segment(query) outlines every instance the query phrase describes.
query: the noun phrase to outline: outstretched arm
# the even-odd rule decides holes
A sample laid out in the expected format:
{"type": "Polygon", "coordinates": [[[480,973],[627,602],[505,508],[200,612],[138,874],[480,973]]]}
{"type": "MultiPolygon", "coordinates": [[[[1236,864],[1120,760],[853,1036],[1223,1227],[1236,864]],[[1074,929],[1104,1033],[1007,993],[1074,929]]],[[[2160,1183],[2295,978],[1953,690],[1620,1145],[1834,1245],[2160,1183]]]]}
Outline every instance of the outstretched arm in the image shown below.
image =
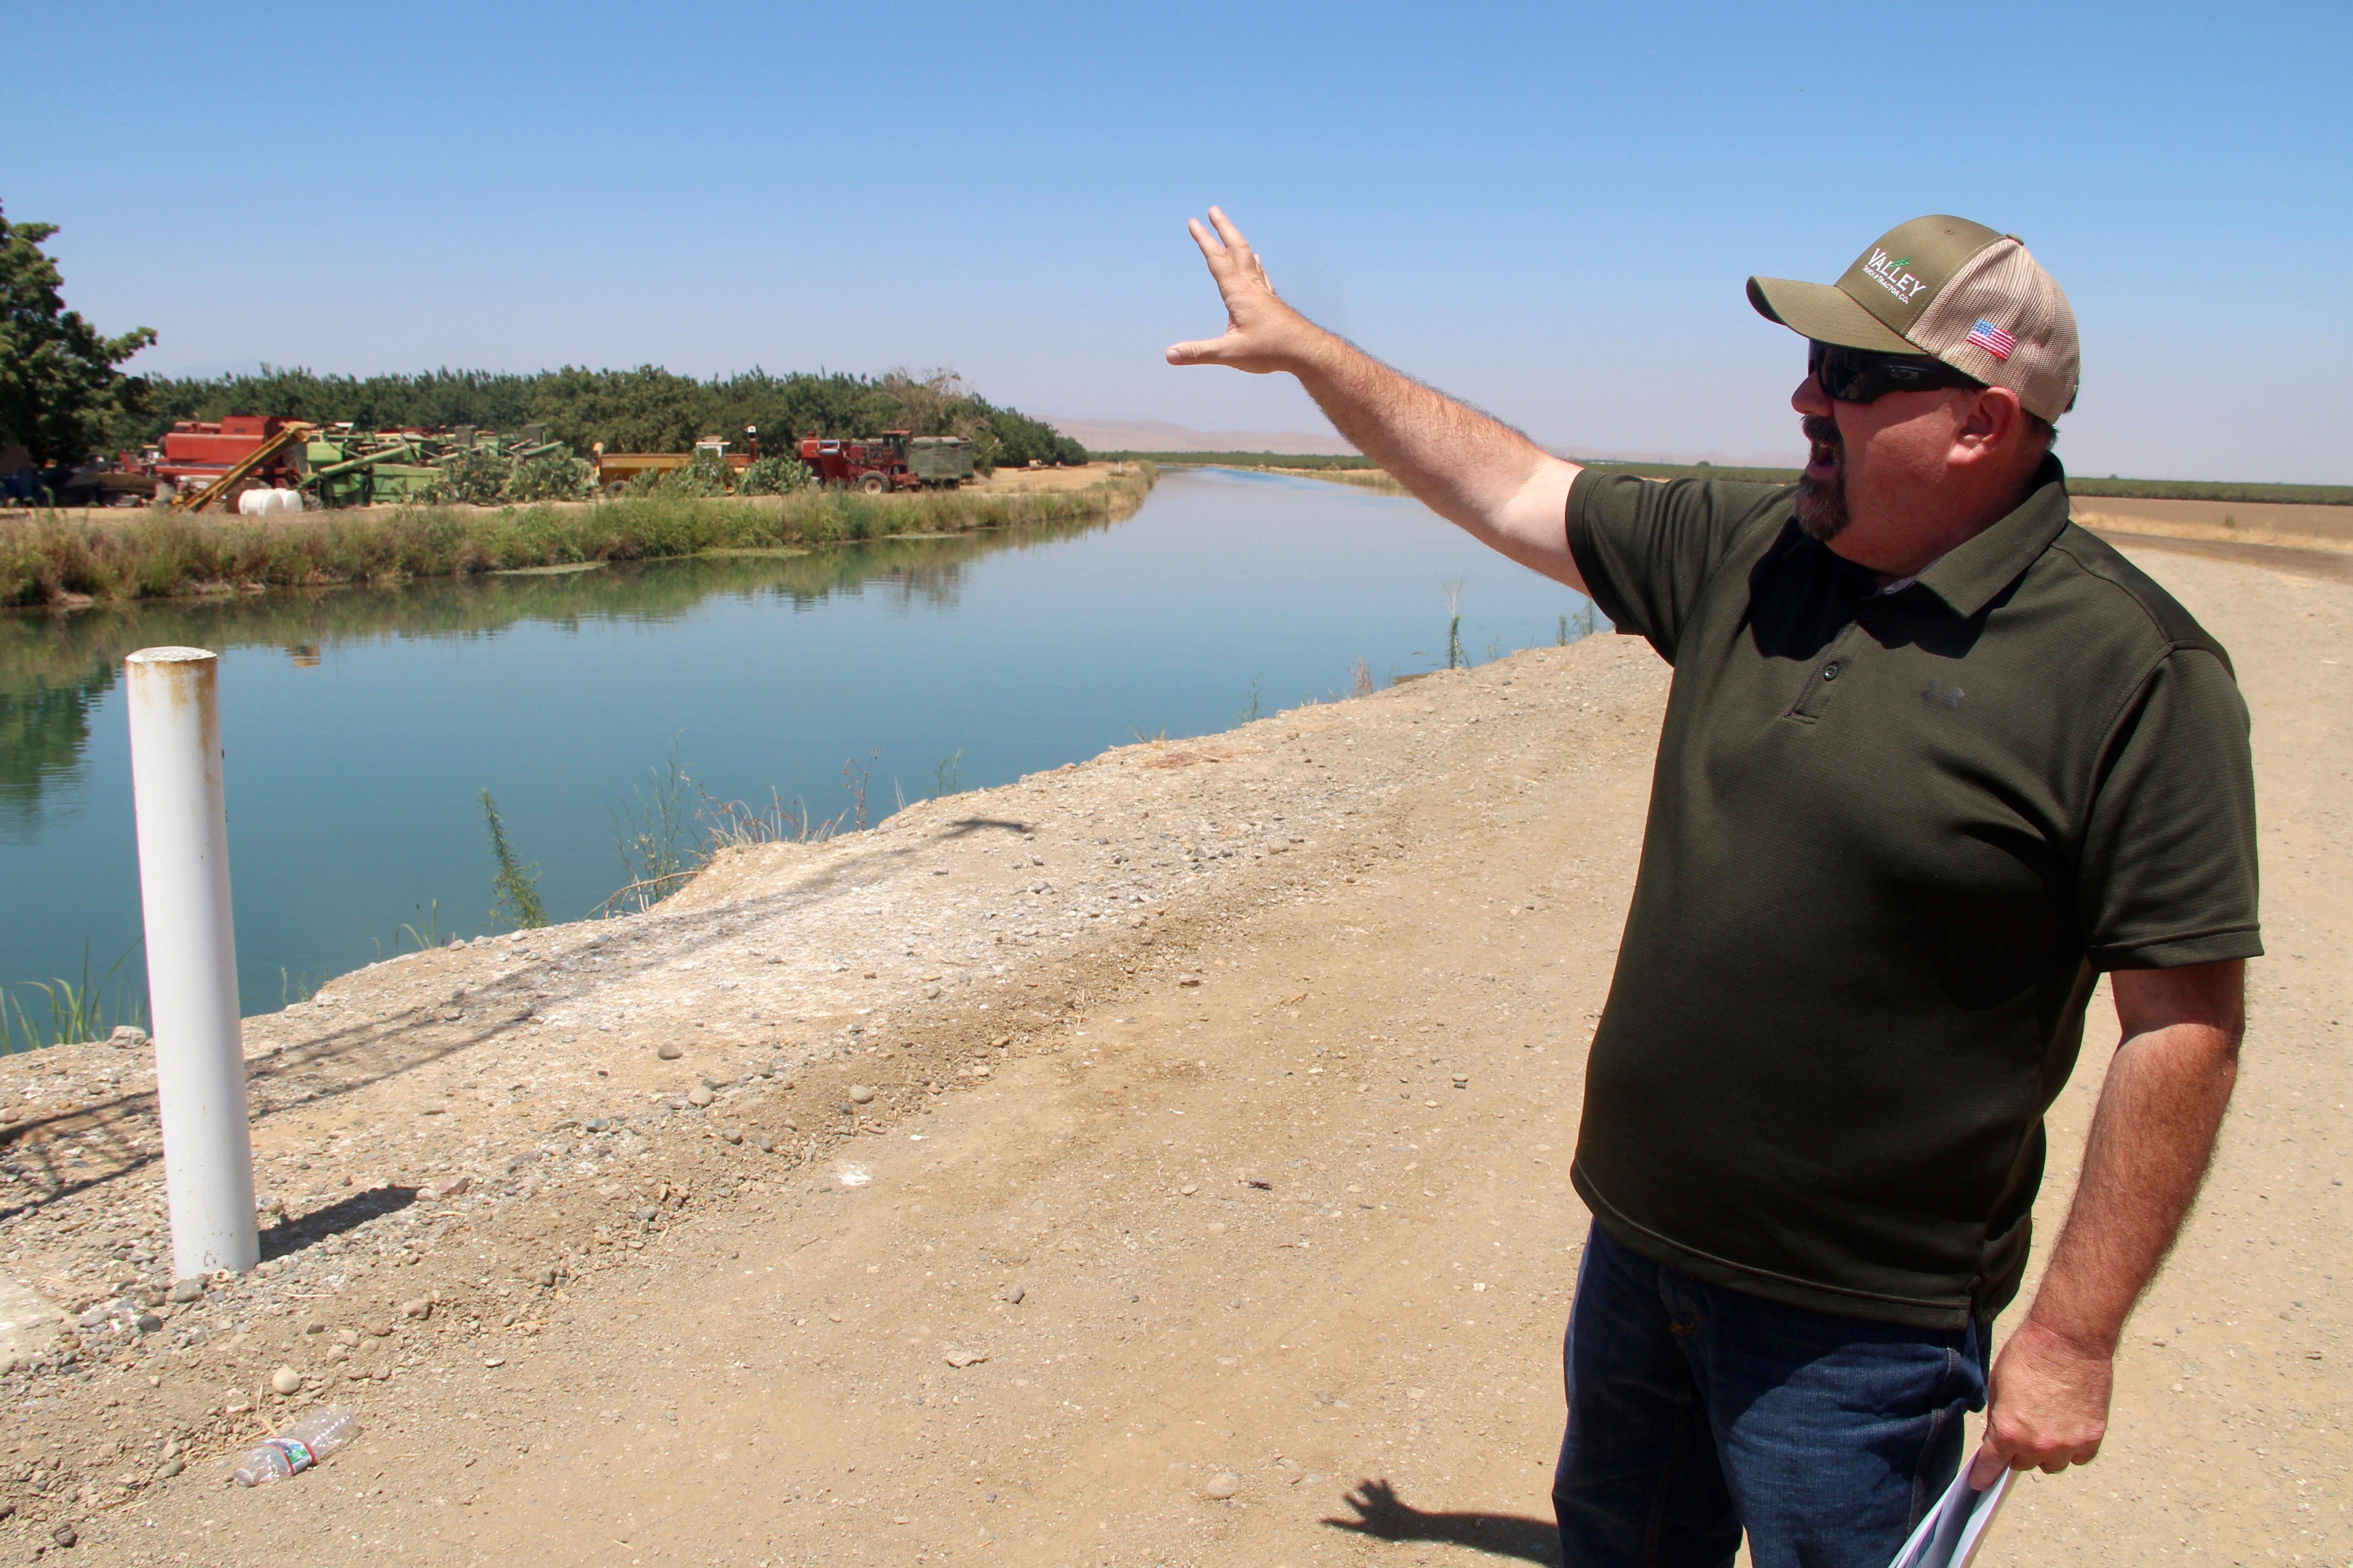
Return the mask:
{"type": "Polygon", "coordinates": [[[1262,262],[1229,218],[1212,206],[1213,231],[1196,219],[1189,226],[1229,309],[1229,330],[1219,338],[1178,343],[1166,352],[1172,365],[1222,364],[1255,374],[1286,372],[1295,375],[1340,433],[1437,512],[1509,557],[1582,591],[1584,585],[1566,542],[1566,502],[1578,467],[1546,453],[1523,434],[1399,373],[1306,320],[1274,293],[1262,262]]]}
{"type": "Polygon", "coordinates": [[[1982,1490],[2006,1468],[2056,1472],[2095,1457],[2106,1430],[2115,1352],[2127,1315],[2176,1239],[2204,1176],[2234,1080],[2243,1022],[2243,962],[2231,961],[2168,970],[2116,972],[2112,979],[2123,1039],[2104,1084],[2071,1210],[2028,1315],[2010,1337],[1994,1364],[1986,1436],[1971,1465],[1971,1485],[1982,1490]]]}

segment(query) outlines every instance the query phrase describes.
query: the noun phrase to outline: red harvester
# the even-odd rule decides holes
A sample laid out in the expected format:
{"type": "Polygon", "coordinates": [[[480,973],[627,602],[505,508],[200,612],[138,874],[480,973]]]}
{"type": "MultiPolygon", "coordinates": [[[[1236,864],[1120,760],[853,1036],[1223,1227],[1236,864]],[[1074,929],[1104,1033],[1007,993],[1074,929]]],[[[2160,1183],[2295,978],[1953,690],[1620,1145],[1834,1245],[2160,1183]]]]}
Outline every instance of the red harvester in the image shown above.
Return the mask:
{"type": "MultiPolygon", "coordinates": [[[[300,484],[303,445],[288,433],[290,427],[309,428],[301,422],[281,416],[230,416],[215,422],[179,421],[163,437],[153,472],[185,489],[190,484],[206,487],[262,454],[262,460],[238,478],[238,489],[248,483],[260,489],[300,484]]],[[[233,495],[220,498],[235,503],[233,495]]]]}

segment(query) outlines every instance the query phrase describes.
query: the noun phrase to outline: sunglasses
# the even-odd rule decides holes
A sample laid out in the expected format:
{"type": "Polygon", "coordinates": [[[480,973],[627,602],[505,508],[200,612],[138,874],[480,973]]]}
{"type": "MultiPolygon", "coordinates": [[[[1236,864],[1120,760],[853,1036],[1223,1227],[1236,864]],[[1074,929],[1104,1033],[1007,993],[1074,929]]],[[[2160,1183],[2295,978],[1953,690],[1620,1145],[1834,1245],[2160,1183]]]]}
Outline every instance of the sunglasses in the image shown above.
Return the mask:
{"type": "Polygon", "coordinates": [[[1809,371],[1829,396],[1838,401],[1867,405],[1892,392],[1955,388],[1981,389],[1985,384],[1934,358],[1885,353],[1810,340],[1809,371]]]}

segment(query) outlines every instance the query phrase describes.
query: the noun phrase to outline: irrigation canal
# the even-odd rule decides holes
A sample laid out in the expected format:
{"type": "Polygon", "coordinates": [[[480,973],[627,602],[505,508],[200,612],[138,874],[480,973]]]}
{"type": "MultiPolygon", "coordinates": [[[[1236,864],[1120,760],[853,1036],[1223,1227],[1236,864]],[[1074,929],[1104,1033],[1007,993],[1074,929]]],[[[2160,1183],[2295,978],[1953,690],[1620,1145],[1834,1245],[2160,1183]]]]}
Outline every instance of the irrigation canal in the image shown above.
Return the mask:
{"type": "MultiPolygon", "coordinates": [[[[735,556],[576,571],[0,618],[0,981],[37,1024],[49,1005],[22,982],[102,973],[138,941],[140,913],[121,675],[123,656],[142,647],[184,643],[218,650],[242,1009],[259,1013],[398,949],[494,929],[492,870],[480,795],[489,789],[554,921],[583,918],[628,879],[616,832],[638,833],[671,755],[712,800],[802,802],[818,823],[857,810],[853,775],[864,771],[868,816],[944,790],[990,785],[1161,732],[1176,739],[1348,691],[1358,658],[1377,684],[1446,662],[1450,584],[1458,584],[1463,648],[1472,662],[1556,637],[1588,606],[1569,591],[1483,550],[1410,500],[1312,479],[1210,469],[1170,471],[1129,520],[1060,531],[874,542],[795,556],[735,556]]],[[[144,1004],[135,952],[127,994],[144,1004]]]]}

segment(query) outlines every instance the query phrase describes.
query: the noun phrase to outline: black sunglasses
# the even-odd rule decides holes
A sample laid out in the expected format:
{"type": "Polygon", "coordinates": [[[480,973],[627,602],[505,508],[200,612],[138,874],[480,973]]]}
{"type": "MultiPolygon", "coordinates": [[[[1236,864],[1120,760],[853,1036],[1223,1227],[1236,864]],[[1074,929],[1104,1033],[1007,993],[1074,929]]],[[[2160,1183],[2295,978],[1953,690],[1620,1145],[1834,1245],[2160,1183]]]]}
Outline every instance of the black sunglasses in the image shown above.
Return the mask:
{"type": "Polygon", "coordinates": [[[1981,389],[1985,384],[1932,357],[1891,354],[1810,340],[1809,371],[1830,397],[1841,402],[1868,404],[1891,392],[1957,388],[1981,389]]]}

